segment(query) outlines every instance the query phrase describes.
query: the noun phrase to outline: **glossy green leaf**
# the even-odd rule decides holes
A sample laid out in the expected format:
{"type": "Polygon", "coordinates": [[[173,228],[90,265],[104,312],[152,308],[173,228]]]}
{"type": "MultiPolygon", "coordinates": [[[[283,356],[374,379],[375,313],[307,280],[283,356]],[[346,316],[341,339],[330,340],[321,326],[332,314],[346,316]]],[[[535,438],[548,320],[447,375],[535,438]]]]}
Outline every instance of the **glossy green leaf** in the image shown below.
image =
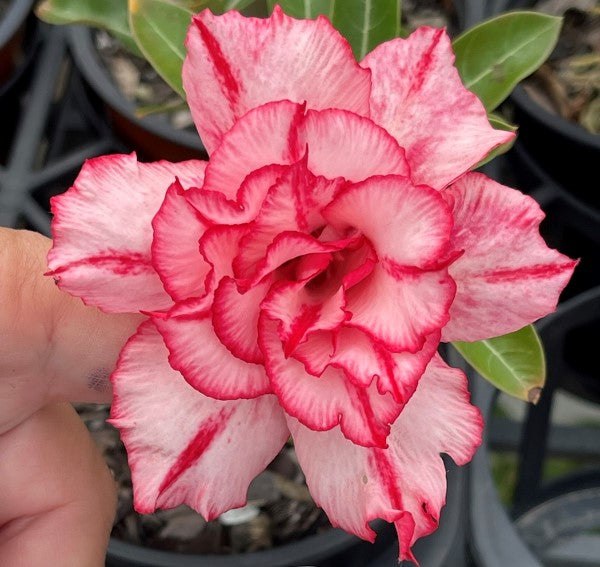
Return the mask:
{"type": "Polygon", "coordinates": [[[135,41],[146,58],[169,85],[179,94],[185,98],[181,76],[183,63],[186,53],[184,42],[191,19],[192,13],[187,9],[167,1],[161,0],[129,0],[129,16],[130,28],[135,41]]]}
{"type": "Polygon", "coordinates": [[[127,0],[44,0],[36,6],[36,15],[42,20],[48,23],[60,25],[69,24],[83,24],[104,29],[120,40],[126,48],[135,53],[140,54],[138,47],[132,37],[129,29],[127,0]]]}
{"type": "MultiPolygon", "coordinates": [[[[477,169],[495,158],[509,151],[513,146],[516,140],[516,137],[509,141],[495,148],[482,160],[472,169],[477,169]]],[[[496,129],[514,132],[518,130],[517,126],[507,122],[504,118],[497,114],[489,113],[488,118],[491,126],[496,129]]]]}
{"type": "Polygon", "coordinates": [[[401,0],[332,0],[332,23],[351,44],[355,56],[359,62],[374,48],[381,43],[399,36],[401,30],[400,26],[401,18],[401,0]]]}
{"type": "Polygon", "coordinates": [[[538,68],[547,58],[554,48],[559,35],[562,19],[556,17],[534,12],[509,12],[486,21],[465,32],[453,41],[453,46],[456,56],[456,65],[467,88],[475,93],[482,101],[488,111],[493,110],[508,96],[519,82],[538,68]]]}
{"type": "Polygon", "coordinates": [[[324,15],[331,19],[332,15],[332,11],[333,0],[267,0],[267,5],[270,13],[272,12],[275,4],[279,4],[285,13],[295,18],[308,19],[314,19],[320,15],[324,15]]]}
{"type": "Polygon", "coordinates": [[[546,368],[544,355],[540,339],[534,327],[530,325],[512,333],[499,337],[470,343],[457,341],[452,344],[471,366],[481,375],[502,391],[525,401],[537,403],[545,382],[546,368]]]}

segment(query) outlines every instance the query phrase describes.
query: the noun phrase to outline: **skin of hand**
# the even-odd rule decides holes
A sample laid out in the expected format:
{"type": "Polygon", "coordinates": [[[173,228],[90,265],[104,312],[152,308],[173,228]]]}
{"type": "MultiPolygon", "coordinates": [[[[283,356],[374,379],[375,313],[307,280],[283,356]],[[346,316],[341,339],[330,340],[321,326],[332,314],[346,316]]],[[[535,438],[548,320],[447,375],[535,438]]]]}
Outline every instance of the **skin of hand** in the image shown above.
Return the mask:
{"type": "Polygon", "coordinates": [[[69,402],[109,402],[111,398],[109,376],[115,366],[120,350],[144,317],[135,315],[106,314],[60,291],[50,277],[44,276],[50,240],[36,233],[0,228],[0,564],[12,567],[35,567],[45,565],[71,567],[102,567],[116,503],[115,488],[111,475],[84,426],[69,402]]]}

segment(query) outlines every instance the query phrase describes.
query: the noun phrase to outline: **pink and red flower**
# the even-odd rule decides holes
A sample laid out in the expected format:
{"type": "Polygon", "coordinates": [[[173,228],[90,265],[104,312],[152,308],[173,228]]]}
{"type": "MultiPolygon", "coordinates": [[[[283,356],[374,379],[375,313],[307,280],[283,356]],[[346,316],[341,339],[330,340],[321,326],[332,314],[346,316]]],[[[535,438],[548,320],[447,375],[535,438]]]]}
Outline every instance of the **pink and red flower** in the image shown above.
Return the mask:
{"type": "Polygon", "coordinates": [[[54,200],[54,246],[49,255],[50,270],[62,289],[108,312],[142,312],[148,316],[124,348],[113,378],[112,421],[120,430],[131,460],[136,508],[142,512],[187,503],[209,519],[245,503],[248,484],[273,459],[291,433],[312,495],[334,524],[371,541],[375,535],[367,524],[376,517],[395,523],[400,538],[400,559],[411,558],[414,540],[435,530],[445,498],[445,469],[439,453],[448,453],[459,465],[468,462],[480,442],[482,423],[477,409],[471,406],[464,373],[447,366],[436,352],[440,340],[480,340],[515,330],[551,312],[576,263],[546,247],[537,230],[543,214],[532,199],[469,170],[513,134],[491,129],[481,102],[461,85],[446,32],[427,28],[379,46],[358,65],[348,44],[323,17],[315,21],[293,20],[277,9],[268,20],[249,19],[232,12],[218,18],[206,11],[192,19],[182,77],[196,124],[211,161],[139,163],[134,155],[113,155],[87,161],[70,191],[54,200]]]}

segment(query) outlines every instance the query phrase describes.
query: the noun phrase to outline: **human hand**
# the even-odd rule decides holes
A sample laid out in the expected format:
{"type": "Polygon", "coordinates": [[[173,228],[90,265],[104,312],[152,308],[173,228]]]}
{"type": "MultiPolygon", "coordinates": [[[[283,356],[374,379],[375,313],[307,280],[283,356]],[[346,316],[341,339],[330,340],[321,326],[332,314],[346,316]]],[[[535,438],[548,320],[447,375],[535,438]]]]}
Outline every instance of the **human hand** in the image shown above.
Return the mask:
{"type": "Polygon", "coordinates": [[[108,402],[111,396],[109,376],[116,363],[119,351],[141,320],[141,316],[105,314],[59,291],[49,277],[43,276],[50,241],[39,234],[0,228],[0,565],[10,567],[49,565],[82,567],[103,565],[106,546],[114,515],[115,501],[114,481],[80,419],[68,402],[108,402]]]}

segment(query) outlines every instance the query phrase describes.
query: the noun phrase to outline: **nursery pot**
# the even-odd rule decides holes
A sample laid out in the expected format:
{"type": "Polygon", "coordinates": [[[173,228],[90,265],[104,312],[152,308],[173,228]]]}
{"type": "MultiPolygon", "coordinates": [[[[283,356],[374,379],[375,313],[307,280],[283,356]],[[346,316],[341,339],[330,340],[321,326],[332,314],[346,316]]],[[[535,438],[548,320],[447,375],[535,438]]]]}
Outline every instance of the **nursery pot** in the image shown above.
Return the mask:
{"type": "MultiPolygon", "coordinates": [[[[550,177],[578,199],[600,211],[600,193],[597,189],[598,183],[598,162],[600,158],[600,135],[593,134],[577,124],[562,117],[546,109],[531,98],[522,85],[518,85],[509,98],[514,111],[514,121],[518,126],[518,143],[541,168],[550,177]]],[[[471,23],[514,9],[535,10],[536,0],[482,0],[476,8],[477,1],[471,0],[473,8],[469,11],[471,23]]]]}
{"type": "Polygon", "coordinates": [[[111,537],[106,560],[107,567],[285,567],[316,565],[320,567],[364,567],[372,557],[391,545],[395,547],[396,561],[397,565],[398,547],[393,544],[395,533],[391,526],[378,522],[375,528],[379,535],[375,544],[367,543],[336,528],[267,550],[243,554],[221,555],[209,555],[187,554],[159,550],[132,544],[111,537]]]}
{"type": "Polygon", "coordinates": [[[126,99],[114,83],[109,72],[102,62],[94,44],[92,28],[82,26],[69,26],[68,40],[77,68],[101,102],[114,130],[125,143],[140,154],[144,159],[159,160],[180,161],[188,159],[206,158],[206,151],[196,131],[175,129],[165,118],[154,114],[143,118],[136,117],[136,107],[134,103],[126,99]]]}
{"type": "Polygon", "coordinates": [[[597,336],[600,332],[600,287],[565,302],[556,313],[544,319],[538,327],[546,351],[548,374],[541,400],[537,406],[529,406],[521,433],[513,422],[493,422],[492,417],[497,391],[480,377],[471,372],[475,402],[482,410],[486,424],[483,444],[473,459],[470,471],[470,542],[475,563],[481,567],[503,567],[510,564],[525,567],[579,567],[597,565],[598,555],[592,551],[599,549],[600,539],[590,537],[600,525],[598,505],[600,494],[600,470],[572,473],[551,484],[542,485],[542,471],[547,454],[567,454],[580,457],[600,457],[596,428],[554,424],[550,418],[553,399],[559,387],[593,401],[600,401],[600,392],[597,367],[593,361],[593,352],[581,344],[581,335],[597,336]],[[512,517],[500,501],[492,478],[489,456],[493,438],[495,443],[519,450],[519,469],[512,517]],[[546,546],[540,541],[533,544],[544,526],[546,546]]]}
{"type": "Polygon", "coordinates": [[[32,43],[28,37],[27,22],[34,0],[12,0],[8,5],[5,13],[0,19],[0,97],[18,80],[21,73],[25,68],[27,61],[31,59],[32,49],[27,49],[27,45],[32,43]]]}

